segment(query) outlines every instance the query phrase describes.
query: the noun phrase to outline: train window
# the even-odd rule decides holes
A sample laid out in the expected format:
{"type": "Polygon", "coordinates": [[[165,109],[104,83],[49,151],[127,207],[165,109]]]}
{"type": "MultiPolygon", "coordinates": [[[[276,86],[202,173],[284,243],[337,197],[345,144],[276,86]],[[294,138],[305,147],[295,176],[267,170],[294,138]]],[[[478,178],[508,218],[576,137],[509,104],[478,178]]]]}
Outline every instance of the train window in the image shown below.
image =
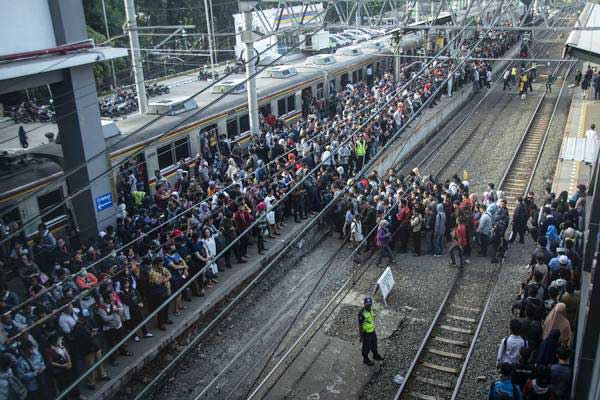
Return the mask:
{"type": "Polygon", "coordinates": [[[358,82],[358,71],[353,71],[352,74],[352,80],[354,83],[358,82]]]}
{"type": "Polygon", "coordinates": [[[5,213],[5,211],[4,210],[0,211],[4,214],[2,217],[2,221],[5,225],[9,225],[11,223],[15,222],[19,222],[21,221],[21,217],[20,212],[18,207],[16,207],[11,210],[10,211],[5,213]]]}
{"type": "Polygon", "coordinates": [[[292,95],[287,97],[287,111],[288,113],[292,111],[296,110],[296,100],[295,95],[292,95]]]}
{"type": "Polygon", "coordinates": [[[168,144],[157,149],[157,154],[159,169],[164,169],[169,167],[175,164],[174,157],[173,159],[172,145],[168,144]]]}
{"type": "Polygon", "coordinates": [[[190,149],[189,140],[187,136],[174,142],[174,146],[175,160],[177,160],[186,159],[190,157],[190,149]]]}
{"type": "Polygon", "coordinates": [[[264,116],[265,116],[271,113],[272,111],[271,105],[270,102],[259,107],[259,113],[264,116]]]}
{"type": "Polygon", "coordinates": [[[330,93],[335,93],[336,91],[336,80],[334,79],[330,81],[330,93]]]}
{"type": "Polygon", "coordinates": [[[62,189],[57,189],[41,195],[37,199],[38,207],[42,216],[42,221],[47,222],[62,216],[66,214],[64,205],[59,206],[55,210],[56,205],[62,202],[63,198],[62,189]],[[47,212],[49,214],[44,216],[47,212]]]}
{"type": "Polygon", "coordinates": [[[344,89],[345,87],[349,82],[349,78],[348,73],[343,73],[345,74],[342,74],[340,79],[342,88],[343,87],[344,89]]]}
{"type": "Polygon", "coordinates": [[[278,116],[281,116],[287,113],[286,103],[286,99],[284,98],[278,100],[278,116]]]}
{"type": "Polygon", "coordinates": [[[250,130],[249,117],[249,116],[247,113],[239,118],[239,123],[240,133],[244,133],[250,130]]]}
{"type": "Polygon", "coordinates": [[[238,134],[238,128],[237,119],[233,118],[235,119],[228,120],[227,123],[227,132],[228,138],[232,139],[236,137],[238,134]]]}
{"type": "Polygon", "coordinates": [[[324,89],[324,85],[322,82],[317,84],[317,98],[321,98],[325,97],[324,89]]]}
{"type": "Polygon", "coordinates": [[[362,68],[357,71],[358,79],[359,82],[363,80],[363,70],[362,68]]]}

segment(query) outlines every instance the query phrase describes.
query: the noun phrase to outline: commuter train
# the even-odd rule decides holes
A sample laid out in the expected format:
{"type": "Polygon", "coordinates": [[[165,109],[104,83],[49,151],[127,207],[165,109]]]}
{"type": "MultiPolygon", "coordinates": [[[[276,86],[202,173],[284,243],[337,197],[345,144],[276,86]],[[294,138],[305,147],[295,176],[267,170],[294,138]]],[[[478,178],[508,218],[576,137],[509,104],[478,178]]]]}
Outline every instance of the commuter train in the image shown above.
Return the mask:
{"type": "MultiPolygon", "coordinates": [[[[151,186],[155,184],[153,171],[160,170],[163,176],[171,178],[175,175],[177,162],[182,159],[189,163],[200,151],[200,137],[206,133],[211,141],[224,140],[245,145],[250,140],[247,96],[242,75],[235,75],[230,79],[222,81],[190,101],[185,100],[208,84],[195,81],[184,84],[174,83],[169,94],[157,98],[149,104],[149,112],[144,115],[139,114],[115,121],[103,120],[109,165],[113,167],[133,156],[144,180],[151,186]],[[147,128],[139,129],[152,121],[156,121],[147,128]],[[223,92],[228,94],[218,102],[223,92]]],[[[384,38],[338,49],[335,54],[322,54],[300,57],[286,65],[279,65],[265,69],[256,78],[259,113],[269,113],[291,124],[300,117],[310,95],[319,98],[327,97],[331,91],[365,79],[368,67],[374,72],[391,69],[392,58],[384,38]]],[[[29,220],[59,203],[68,195],[65,182],[58,186],[49,183],[62,176],[62,152],[59,144],[50,143],[13,155],[0,155],[0,179],[3,189],[0,199],[0,215],[8,209],[18,206],[1,220],[4,226],[29,220]],[[42,189],[34,198],[29,195],[42,189]]],[[[70,221],[68,207],[60,207],[43,220],[54,230],[63,229],[70,221]]],[[[408,35],[404,41],[404,55],[416,54],[421,42],[416,35],[408,35]]],[[[36,222],[25,227],[27,236],[34,235],[38,226],[36,222]]],[[[118,182],[122,168],[114,168],[113,185],[118,182]]]]}
{"type": "MultiPolygon", "coordinates": [[[[219,140],[245,144],[250,140],[247,95],[243,85],[244,76],[234,75],[200,94],[193,96],[208,83],[194,79],[184,84],[180,81],[169,80],[170,94],[152,99],[147,114],[132,115],[124,119],[102,122],[106,140],[108,166],[113,167],[133,157],[143,182],[151,186],[155,185],[154,170],[160,170],[162,175],[168,178],[175,177],[178,161],[191,162],[200,151],[201,135],[206,135],[213,143],[219,140]],[[217,101],[225,93],[225,97],[217,101]]],[[[356,45],[340,48],[333,54],[302,55],[284,65],[279,65],[265,69],[256,78],[259,113],[269,113],[291,124],[300,117],[309,95],[325,99],[331,91],[366,79],[367,70],[384,71],[391,69],[393,60],[386,38],[378,38],[356,45]]],[[[50,143],[15,155],[0,155],[0,179],[3,189],[0,199],[0,213],[17,206],[0,221],[5,228],[10,224],[27,221],[63,201],[68,192],[66,182],[58,185],[50,183],[62,175],[62,152],[59,144],[50,143]],[[35,197],[28,198],[35,192],[35,197]]],[[[420,53],[425,35],[418,32],[404,34],[401,42],[402,56],[414,56],[420,53]]],[[[68,206],[59,208],[43,219],[53,230],[60,230],[72,223],[68,206]]],[[[131,164],[115,168],[112,178],[114,189],[124,168],[131,168],[131,164]]],[[[30,223],[24,230],[29,238],[36,232],[37,223],[30,223]]]]}

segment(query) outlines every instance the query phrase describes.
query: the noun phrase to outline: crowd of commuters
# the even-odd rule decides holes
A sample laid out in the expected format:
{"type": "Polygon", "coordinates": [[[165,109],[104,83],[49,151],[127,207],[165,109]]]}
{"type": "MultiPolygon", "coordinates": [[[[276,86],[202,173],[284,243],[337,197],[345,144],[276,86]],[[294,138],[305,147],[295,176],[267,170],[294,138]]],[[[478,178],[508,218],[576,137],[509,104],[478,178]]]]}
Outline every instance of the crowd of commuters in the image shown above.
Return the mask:
{"type": "MultiPolygon", "coordinates": [[[[186,308],[186,303],[219,283],[219,272],[225,268],[241,268],[248,260],[248,247],[256,245],[259,254],[266,252],[269,240],[281,234],[286,224],[297,223],[320,211],[341,192],[345,195],[325,215],[340,233],[356,241],[388,220],[398,236],[401,251],[406,251],[409,237],[415,244],[415,250],[420,253],[421,227],[426,244],[423,251],[440,254],[455,225],[454,207],[477,203],[467,196],[469,188],[455,179],[438,185],[414,172],[405,178],[393,171],[383,177],[374,172],[355,180],[350,180],[429,99],[432,108],[441,97],[469,84],[482,88],[491,66],[483,62],[468,62],[444,83],[454,64],[449,60],[431,65],[423,75],[415,76],[423,65],[417,62],[406,66],[397,82],[389,72],[375,71],[365,82],[346,85],[325,100],[313,98],[300,120],[290,125],[268,113],[261,117],[261,134],[246,148],[202,137],[198,155],[190,162],[179,162],[175,179],[168,180],[157,170],[150,186],[144,163],[126,166],[117,185],[119,214],[115,226],[108,226],[91,242],[81,243],[76,235],[66,240],[41,223],[33,240],[15,239],[2,251],[3,268],[8,271],[0,289],[0,394],[11,399],[48,399],[56,396],[131,332],[133,341],[152,340],[152,329],[165,330],[186,308]],[[139,326],[144,319],[187,283],[189,287],[158,313],[155,323],[139,326]],[[437,227],[433,223],[446,212],[447,218],[437,227]],[[398,207],[398,213],[387,213],[390,207],[398,207]],[[410,192],[410,198],[398,198],[410,192]],[[439,204],[431,209],[434,200],[439,204]]],[[[498,57],[518,39],[516,35],[500,34],[485,39],[475,52],[479,57],[498,57]]],[[[111,380],[103,364],[86,377],[87,388],[93,390],[99,380],[111,380]]],[[[125,343],[108,358],[111,365],[126,362],[132,355],[125,343]]],[[[366,240],[370,248],[390,246],[379,232],[366,240]]],[[[469,249],[454,246],[451,254],[459,253],[461,264],[469,249]]],[[[67,395],[71,398],[81,398],[77,388],[67,395]]],[[[476,39],[463,43],[464,53],[476,39]]]]}
{"type": "Polygon", "coordinates": [[[532,224],[531,232],[537,244],[528,263],[528,275],[519,289],[518,298],[511,308],[515,318],[510,321],[510,334],[502,339],[498,349],[497,362],[502,377],[491,385],[489,399],[562,400],[570,399],[572,374],[570,362],[573,346],[579,303],[578,289],[582,260],[580,254],[585,206],[585,186],[581,185],[569,200],[567,192],[562,192],[556,199],[553,193],[545,193],[543,210],[531,213],[526,200],[520,202],[515,211],[512,224],[520,224],[517,230],[520,234],[528,228],[527,220],[531,218],[532,224]]]}

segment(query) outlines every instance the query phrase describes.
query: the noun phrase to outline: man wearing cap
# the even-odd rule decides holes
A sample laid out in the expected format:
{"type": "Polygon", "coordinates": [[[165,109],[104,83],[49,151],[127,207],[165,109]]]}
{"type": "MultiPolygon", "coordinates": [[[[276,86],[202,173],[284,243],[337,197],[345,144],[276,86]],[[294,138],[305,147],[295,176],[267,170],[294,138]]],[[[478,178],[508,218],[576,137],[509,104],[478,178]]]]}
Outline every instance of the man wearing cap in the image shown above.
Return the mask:
{"type": "Polygon", "coordinates": [[[565,268],[572,271],[572,265],[571,261],[565,254],[566,249],[560,246],[557,250],[557,256],[551,259],[548,265],[551,272],[558,274],[561,268],[565,268]]]}
{"type": "Polygon", "coordinates": [[[372,310],[372,299],[368,297],[364,299],[364,306],[359,313],[358,317],[358,321],[360,340],[362,344],[362,348],[363,362],[370,366],[374,365],[373,361],[369,359],[369,353],[372,352],[374,360],[383,360],[383,357],[378,353],[377,346],[377,339],[375,331],[374,318],[374,314],[372,310]]]}

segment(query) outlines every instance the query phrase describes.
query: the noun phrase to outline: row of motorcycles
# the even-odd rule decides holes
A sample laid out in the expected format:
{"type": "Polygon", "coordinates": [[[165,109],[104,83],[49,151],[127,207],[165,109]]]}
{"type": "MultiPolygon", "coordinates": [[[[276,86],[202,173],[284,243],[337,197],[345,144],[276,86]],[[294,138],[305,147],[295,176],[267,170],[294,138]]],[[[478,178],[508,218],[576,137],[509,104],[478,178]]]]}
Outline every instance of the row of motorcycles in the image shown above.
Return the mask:
{"type": "Polygon", "coordinates": [[[10,107],[9,114],[15,123],[48,122],[56,122],[54,108],[52,99],[48,102],[50,104],[40,105],[34,100],[22,101],[18,106],[10,107]]]}
{"type": "MultiPolygon", "coordinates": [[[[138,111],[138,106],[137,93],[134,86],[130,86],[128,87],[120,87],[115,90],[113,94],[104,98],[99,104],[101,116],[111,118],[119,117],[138,111]]],[[[146,93],[149,97],[153,97],[169,93],[170,89],[165,85],[154,83],[155,84],[145,85],[146,93]]]]}

